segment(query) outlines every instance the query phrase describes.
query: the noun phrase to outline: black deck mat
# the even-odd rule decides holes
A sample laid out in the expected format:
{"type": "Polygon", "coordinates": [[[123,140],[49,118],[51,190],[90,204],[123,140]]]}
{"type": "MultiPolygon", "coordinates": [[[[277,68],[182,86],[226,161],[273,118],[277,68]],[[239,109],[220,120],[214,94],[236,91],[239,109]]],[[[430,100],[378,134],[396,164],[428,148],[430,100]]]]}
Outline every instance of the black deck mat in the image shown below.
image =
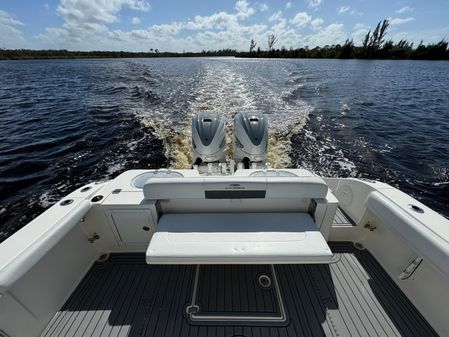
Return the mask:
{"type": "Polygon", "coordinates": [[[337,209],[333,222],[332,227],[349,226],[356,226],[356,224],[342,209],[338,208],[337,209]]]}
{"type": "MultiPolygon", "coordinates": [[[[350,243],[330,244],[338,262],[330,265],[276,265],[275,270],[287,317],[283,324],[269,323],[216,322],[192,322],[185,309],[192,304],[192,292],[195,284],[196,266],[146,266],[144,254],[113,254],[106,263],[95,263],[91,269],[63,307],[55,316],[41,336],[152,336],[156,337],[193,336],[197,337],[302,336],[438,336],[435,332],[372,256],[369,252],[356,250],[350,243]]],[[[200,273],[202,285],[197,297],[203,312],[228,312],[232,309],[240,314],[245,312],[262,313],[277,313],[276,302],[266,305],[257,302],[264,298],[273,298],[273,293],[261,297],[253,276],[270,273],[270,266],[203,266],[204,270],[200,273]],[[219,302],[218,295],[223,296],[223,307],[219,302]],[[251,275],[240,279],[241,275],[251,275]],[[238,287],[228,286],[237,283],[238,287]],[[227,282],[228,287],[220,284],[227,282]],[[214,291],[219,286],[221,290],[214,291]]]]}

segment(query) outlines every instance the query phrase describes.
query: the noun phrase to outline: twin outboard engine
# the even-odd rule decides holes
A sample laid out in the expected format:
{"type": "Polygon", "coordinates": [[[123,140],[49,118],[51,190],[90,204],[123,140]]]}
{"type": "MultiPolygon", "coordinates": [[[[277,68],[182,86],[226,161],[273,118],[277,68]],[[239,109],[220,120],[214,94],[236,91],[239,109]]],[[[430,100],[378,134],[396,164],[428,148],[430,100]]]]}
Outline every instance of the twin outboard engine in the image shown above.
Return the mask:
{"type": "MultiPolygon", "coordinates": [[[[225,119],[224,117],[215,112],[206,111],[200,113],[192,119],[192,153],[193,165],[197,165],[201,169],[209,166],[208,170],[220,172],[226,172],[227,168],[226,159],[226,146],[225,119]]],[[[268,122],[261,112],[241,112],[236,115],[234,121],[234,131],[233,160],[230,164],[230,168],[234,169],[234,161],[239,167],[241,162],[244,168],[249,168],[259,164],[266,165],[267,157],[268,135],[268,122]]]]}
{"type": "Polygon", "coordinates": [[[249,168],[251,163],[264,163],[267,159],[268,135],[268,122],[261,112],[241,112],[236,115],[234,121],[234,148],[233,146],[234,159],[237,163],[242,162],[245,168],[249,168]]]}
{"type": "Polygon", "coordinates": [[[215,112],[202,112],[193,118],[192,123],[192,157],[195,165],[199,165],[203,163],[224,162],[226,161],[226,150],[225,127],[225,118],[217,113],[215,112]]]}

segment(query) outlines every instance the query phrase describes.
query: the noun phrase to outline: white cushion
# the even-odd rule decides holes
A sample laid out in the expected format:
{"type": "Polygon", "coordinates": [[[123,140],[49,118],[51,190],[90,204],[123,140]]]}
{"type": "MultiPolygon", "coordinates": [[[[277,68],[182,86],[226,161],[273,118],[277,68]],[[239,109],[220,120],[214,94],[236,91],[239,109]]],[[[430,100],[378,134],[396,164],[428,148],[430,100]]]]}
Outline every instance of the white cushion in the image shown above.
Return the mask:
{"type": "Polygon", "coordinates": [[[159,221],[156,232],[153,236],[146,253],[146,260],[148,264],[263,264],[270,263],[274,264],[291,263],[329,263],[332,253],[325,240],[314,224],[313,219],[306,213],[199,213],[195,214],[164,214],[159,221]]]}
{"type": "Polygon", "coordinates": [[[314,199],[326,197],[328,188],[324,181],[318,177],[248,177],[229,176],[225,177],[209,177],[187,178],[170,179],[156,178],[149,179],[144,185],[143,190],[145,198],[158,200],[165,199],[180,199],[184,198],[195,199],[204,199],[209,194],[214,193],[225,198],[227,194],[243,192],[242,194],[256,192],[261,192],[258,197],[273,198],[305,198],[314,199]]]}

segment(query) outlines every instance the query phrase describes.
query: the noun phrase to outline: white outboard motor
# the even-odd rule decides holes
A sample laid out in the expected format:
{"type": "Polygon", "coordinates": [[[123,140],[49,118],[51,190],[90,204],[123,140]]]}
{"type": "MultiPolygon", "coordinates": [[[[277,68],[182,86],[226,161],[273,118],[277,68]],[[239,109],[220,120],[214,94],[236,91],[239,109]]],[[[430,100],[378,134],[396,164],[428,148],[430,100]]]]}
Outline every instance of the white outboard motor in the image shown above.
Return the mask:
{"type": "Polygon", "coordinates": [[[268,133],[268,122],[261,112],[241,112],[236,115],[234,121],[234,138],[233,155],[236,163],[242,162],[245,168],[249,168],[250,163],[265,163],[267,159],[268,133]]]}
{"type": "Polygon", "coordinates": [[[202,112],[193,118],[192,123],[192,158],[195,165],[200,165],[203,163],[222,162],[226,162],[226,150],[225,127],[225,118],[217,113],[215,112],[202,112]]]}

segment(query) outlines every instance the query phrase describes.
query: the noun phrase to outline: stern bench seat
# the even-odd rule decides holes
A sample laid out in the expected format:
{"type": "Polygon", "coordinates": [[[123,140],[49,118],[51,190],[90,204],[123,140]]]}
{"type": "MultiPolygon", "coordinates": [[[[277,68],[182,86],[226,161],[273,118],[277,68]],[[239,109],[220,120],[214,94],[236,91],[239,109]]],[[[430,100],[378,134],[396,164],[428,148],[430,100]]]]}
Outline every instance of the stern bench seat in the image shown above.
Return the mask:
{"type": "MultiPolygon", "coordinates": [[[[328,187],[322,179],[311,174],[305,177],[212,177],[167,179],[161,178],[151,178],[145,184],[143,190],[145,198],[160,201],[160,217],[146,253],[147,264],[238,264],[329,263],[332,257],[332,253],[322,233],[328,233],[323,228],[325,215],[332,212],[326,210],[328,187]],[[319,223],[320,231],[309,213],[313,214],[319,223]]],[[[332,223],[333,215],[328,225],[332,223]]]]}
{"type": "Polygon", "coordinates": [[[192,214],[163,214],[159,221],[157,229],[152,238],[146,253],[146,260],[148,264],[253,264],[320,263],[330,263],[332,256],[332,252],[309,214],[305,213],[194,213],[192,214]]]}

